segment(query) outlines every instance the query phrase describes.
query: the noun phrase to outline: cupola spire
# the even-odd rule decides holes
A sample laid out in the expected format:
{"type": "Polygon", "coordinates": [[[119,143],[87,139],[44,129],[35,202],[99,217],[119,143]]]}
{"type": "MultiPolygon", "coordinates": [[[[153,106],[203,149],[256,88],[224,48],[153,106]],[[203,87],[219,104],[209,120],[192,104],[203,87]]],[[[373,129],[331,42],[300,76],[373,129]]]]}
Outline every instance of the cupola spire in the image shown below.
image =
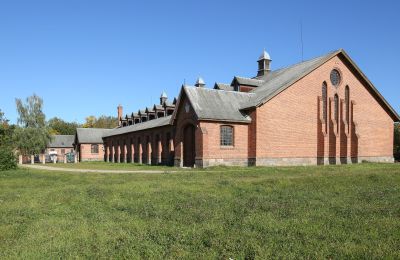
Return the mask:
{"type": "Polygon", "coordinates": [[[167,100],[168,96],[167,98],[167,95],[165,91],[163,91],[160,97],[160,105],[164,105],[164,104],[167,100]]]}
{"type": "Polygon", "coordinates": [[[260,56],[257,62],[258,62],[258,70],[257,77],[260,77],[266,75],[270,72],[270,64],[272,60],[271,59],[269,54],[264,49],[262,54],[260,56]]]}
{"type": "Polygon", "coordinates": [[[205,84],[204,80],[200,77],[199,76],[195,84],[196,87],[204,87],[205,85],[205,84]]]}

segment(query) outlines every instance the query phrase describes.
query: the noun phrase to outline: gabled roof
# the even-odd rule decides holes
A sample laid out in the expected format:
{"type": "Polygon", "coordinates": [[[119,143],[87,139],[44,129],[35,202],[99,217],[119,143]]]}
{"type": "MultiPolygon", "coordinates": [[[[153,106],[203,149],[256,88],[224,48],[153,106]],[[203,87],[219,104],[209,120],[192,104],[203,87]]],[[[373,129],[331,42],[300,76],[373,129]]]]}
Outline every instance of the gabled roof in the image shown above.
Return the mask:
{"type": "Polygon", "coordinates": [[[144,130],[159,127],[169,125],[170,123],[171,116],[166,116],[168,117],[162,117],[144,122],[125,127],[113,129],[110,131],[104,134],[103,137],[106,137],[118,135],[144,130]]]}
{"type": "Polygon", "coordinates": [[[91,144],[103,143],[102,137],[106,134],[110,132],[115,129],[92,128],[77,128],[76,132],[75,143],[81,144],[82,143],[91,144]]]}
{"type": "Polygon", "coordinates": [[[161,105],[154,104],[153,109],[154,111],[159,110],[164,110],[164,107],[161,105]]]}
{"type": "Polygon", "coordinates": [[[233,86],[229,85],[230,84],[219,83],[215,83],[214,88],[215,89],[228,91],[232,91],[234,90],[233,86]]]}
{"type": "Polygon", "coordinates": [[[140,116],[144,115],[147,116],[146,111],[144,110],[138,110],[138,115],[140,116]]]}
{"type": "Polygon", "coordinates": [[[292,85],[299,80],[304,77],[329,60],[337,55],[342,55],[350,64],[367,84],[378,99],[389,112],[394,121],[400,121],[400,117],[397,113],[384,98],[370,81],[343,49],[341,49],[322,56],[287,67],[270,72],[267,77],[263,77],[261,81],[264,83],[249,92],[255,94],[248,102],[244,102],[241,106],[241,109],[248,109],[253,107],[257,107],[265,103],[292,85]]]}
{"type": "Polygon", "coordinates": [[[146,113],[154,113],[155,111],[154,112],[153,107],[146,107],[145,112],[146,113]]]}
{"type": "MultiPolygon", "coordinates": [[[[268,76],[263,78],[264,80],[251,79],[252,81],[256,80],[257,82],[261,82],[258,87],[250,91],[250,92],[255,94],[252,99],[247,102],[242,104],[241,108],[245,109],[259,106],[265,103],[270,99],[312,71],[340,52],[340,50],[338,51],[332,52],[322,56],[306,61],[284,68],[273,71],[268,74],[268,76]]],[[[248,84],[238,82],[241,84],[249,85],[248,84]]],[[[243,79],[242,82],[246,82],[243,79]]],[[[248,82],[250,79],[247,79],[248,82]]]]}
{"type": "Polygon", "coordinates": [[[168,101],[167,100],[164,104],[164,107],[168,107],[170,108],[173,107],[171,108],[175,107],[175,104],[168,101]]]}
{"type": "Polygon", "coordinates": [[[71,148],[73,147],[74,139],[75,136],[73,135],[53,135],[52,138],[51,142],[46,146],[49,148],[71,148]]]}
{"type": "Polygon", "coordinates": [[[236,76],[235,75],[234,80],[233,78],[231,86],[232,85],[236,82],[241,85],[246,85],[258,87],[262,86],[265,82],[262,80],[252,78],[248,78],[236,76]]]}
{"type": "MultiPolygon", "coordinates": [[[[249,100],[254,94],[250,93],[230,91],[221,91],[213,89],[201,88],[197,87],[183,86],[179,97],[177,106],[178,108],[181,101],[183,92],[186,95],[199,120],[206,120],[230,122],[239,122],[250,123],[251,118],[239,110],[240,104],[249,100]]],[[[177,108],[172,115],[171,124],[175,118],[177,113],[177,108]]]]}
{"type": "Polygon", "coordinates": [[[400,117],[399,115],[393,108],[380,93],[373,84],[366,76],[356,64],[350,57],[343,49],[341,49],[341,53],[350,63],[354,68],[366,82],[371,88],[372,90],[378,97],[388,109],[391,114],[392,119],[396,122],[398,122],[400,121],[400,117]]]}

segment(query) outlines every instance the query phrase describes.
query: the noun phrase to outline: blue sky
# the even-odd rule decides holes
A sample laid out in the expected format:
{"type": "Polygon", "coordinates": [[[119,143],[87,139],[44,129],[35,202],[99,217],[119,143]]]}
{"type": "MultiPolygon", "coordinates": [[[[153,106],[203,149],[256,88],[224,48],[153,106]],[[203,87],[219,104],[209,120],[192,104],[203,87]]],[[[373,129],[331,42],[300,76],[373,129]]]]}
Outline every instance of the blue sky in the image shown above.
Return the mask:
{"type": "Polygon", "coordinates": [[[176,96],[183,81],[193,85],[198,75],[202,76],[209,88],[217,81],[229,83],[234,75],[250,77],[255,75],[257,68],[256,60],[264,48],[271,54],[273,70],[301,61],[300,20],[303,25],[304,59],[315,57],[340,48],[344,48],[394,108],[400,112],[399,58],[400,36],[400,1],[198,1],[95,1],[83,0],[34,1],[0,0],[0,108],[12,122],[16,122],[15,97],[24,98],[34,93],[44,98],[44,110],[48,119],[57,116],[69,121],[83,122],[87,115],[116,115],[118,104],[123,104],[125,114],[158,102],[161,93],[164,89],[170,98],[176,96]]]}

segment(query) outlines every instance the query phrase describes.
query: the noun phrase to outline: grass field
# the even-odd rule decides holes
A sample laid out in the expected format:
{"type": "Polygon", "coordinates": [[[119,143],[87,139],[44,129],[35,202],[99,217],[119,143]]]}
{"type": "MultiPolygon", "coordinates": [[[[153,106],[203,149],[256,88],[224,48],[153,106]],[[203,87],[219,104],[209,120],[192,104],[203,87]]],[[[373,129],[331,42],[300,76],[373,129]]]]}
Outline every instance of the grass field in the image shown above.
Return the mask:
{"type": "Polygon", "coordinates": [[[110,170],[161,170],[170,171],[187,170],[191,170],[178,167],[162,166],[153,166],[144,164],[132,163],[109,163],[101,161],[94,161],[92,162],[69,163],[55,163],[57,164],[49,163],[44,165],[46,166],[57,167],[61,168],[84,169],[110,170]]]}
{"type": "Polygon", "coordinates": [[[388,164],[361,164],[348,166],[260,168],[229,168],[219,167],[209,170],[180,172],[167,174],[122,174],[50,172],[24,169],[0,173],[0,259],[31,258],[41,259],[46,258],[167,258],[171,259],[182,258],[262,259],[273,258],[400,258],[400,165],[388,164]]]}

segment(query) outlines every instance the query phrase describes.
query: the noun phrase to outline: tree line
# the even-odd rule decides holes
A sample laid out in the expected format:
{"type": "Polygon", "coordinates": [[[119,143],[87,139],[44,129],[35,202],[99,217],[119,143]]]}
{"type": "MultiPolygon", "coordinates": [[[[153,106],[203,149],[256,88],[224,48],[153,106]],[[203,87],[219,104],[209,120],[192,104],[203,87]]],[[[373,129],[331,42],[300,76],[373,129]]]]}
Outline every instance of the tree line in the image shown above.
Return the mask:
{"type": "Polygon", "coordinates": [[[89,116],[85,119],[85,123],[81,124],[74,122],[69,122],[57,117],[52,118],[46,122],[46,117],[43,111],[43,99],[35,94],[23,100],[16,98],[16,107],[18,114],[17,124],[11,124],[0,108],[0,170],[4,170],[16,168],[16,154],[27,155],[37,155],[43,152],[48,144],[51,140],[53,135],[73,135],[78,127],[91,128],[115,128],[118,124],[118,118],[110,116],[103,116],[97,117],[93,116],[89,116]]]}

